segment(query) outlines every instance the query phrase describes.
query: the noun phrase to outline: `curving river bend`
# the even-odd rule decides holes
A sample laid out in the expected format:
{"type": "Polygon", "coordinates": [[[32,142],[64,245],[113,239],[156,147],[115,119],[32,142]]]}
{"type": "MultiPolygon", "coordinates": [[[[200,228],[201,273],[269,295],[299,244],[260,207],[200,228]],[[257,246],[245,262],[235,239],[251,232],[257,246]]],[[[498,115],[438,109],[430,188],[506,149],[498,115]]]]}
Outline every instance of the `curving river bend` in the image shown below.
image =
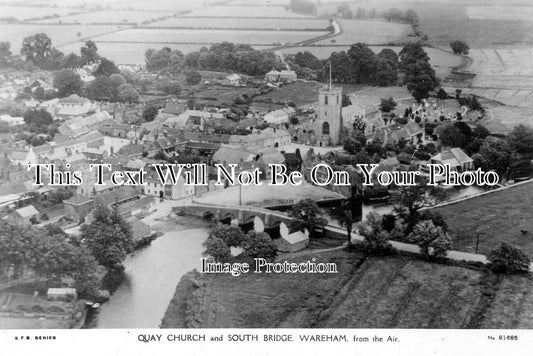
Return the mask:
{"type": "Polygon", "coordinates": [[[192,270],[201,268],[202,244],[208,236],[208,231],[205,227],[187,230],[168,232],[156,239],[149,245],[128,256],[124,263],[126,277],[124,281],[107,302],[103,304],[93,320],[93,327],[98,328],[158,328],[179,281],[183,275],[192,270]]]}

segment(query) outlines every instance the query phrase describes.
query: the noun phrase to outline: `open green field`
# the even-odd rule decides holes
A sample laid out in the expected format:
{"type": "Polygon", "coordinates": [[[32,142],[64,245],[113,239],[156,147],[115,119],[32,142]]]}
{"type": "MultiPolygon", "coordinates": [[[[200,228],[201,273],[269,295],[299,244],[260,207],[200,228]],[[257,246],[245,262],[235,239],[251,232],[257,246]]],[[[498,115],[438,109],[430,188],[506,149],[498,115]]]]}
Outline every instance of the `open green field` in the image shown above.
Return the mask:
{"type": "Polygon", "coordinates": [[[298,106],[300,106],[313,103],[318,101],[318,91],[321,86],[324,85],[316,82],[295,82],[276,89],[269,93],[258,96],[253,100],[260,101],[266,99],[270,99],[274,102],[294,102],[298,106]]]}
{"type": "Polygon", "coordinates": [[[284,327],[311,328],[499,328],[506,327],[529,328],[533,326],[533,300],[531,296],[533,285],[531,278],[520,276],[505,277],[497,276],[486,270],[435,264],[403,256],[365,259],[361,254],[337,250],[329,252],[315,253],[310,251],[290,256],[280,257],[277,261],[304,262],[314,257],[320,262],[332,262],[337,264],[338,274],[262,274],[250,273],[239,276],[203,274],[192,272],[182,278],[161,325],[164,328],[228,328],[252,327],[273,328],[284,327]]]}
{"type": "Polygon", "coordinates": [[[305,18],[299,19],[277,18],[256,18],[236,17],[232,18],[186,17],[181,17],[174,17],[151,23],[149,27],[161,27],[196,28],[200,29],[205,28],[234,29],[254,29],[277,30],[306,30],[310,29],[315,30],[325,30],[331,23],[326,19],[305,18]]]}
{"type": "MultiPolygon", "coordinates": [[[[465,88],[464,92],[473,94],[493,100],[506,105],[529,109],[533,107],[533,65],[530,59],[533,54],[533,47],[518,46],[508,46],[500,48],[493,48],[471,49],[469,55],[473,60],[462,70],[476,75],[471,82],[471,88],[465,88]]],[[[496,114],[489,118],[508,124],[527,123],[529,112],[522,110],[513,110],[509,108],[497,108],[492,112],[496,114]],[[502,110],[510,113],[502,113],[502,110]]]]}
{"type": "Polygon", "coordinates": [[[222,6],[214,6],[191,12],[186,16],[197,17],[238,17],[277,18],[310,18],[311,16],[292,12],[286,9],[285,6],[270,5],[264,6],[250,6],[236,5],[234,6],[228,5],[222,6]]]}
{"type": "Polygon", "coordinates": [[[184,43],[203,43],[210,44],[228,41],[235,43],[250,44],[261,44],[259,45],[294,43],[320,36],[326,34],[326,31],[248,31],[226,30],[206,30],[184,29],[155,29],[135,28],[100,36],[95,38],[95,42],[117,42],[126,43],[133,42],[156,43],[173,43],[177,44],[184,43]]]}
{"type": "Polygon", "coordinates": [[[339,19],[338,22],[343,32],[337,36],[316,42],[317,45],[350,45],[358,42],[377,45],[382,44],[390,44],[407,42],[415,38],[410,38],[409,35],[412,34],[412,29],[409,25],[393,23],[379,20],[373,21],[370,20],[366,21],[357,20],[339,19]]]}
{"type": "Polygon", "coordinates": [[[11,50],[14,54],[19,52],[24,38],[39,33],[45,33],[51,38],[53,47],[60,47],[72,43],[80,42],[76,46],[75,52],[78,53],[84,39],[107,33],[116,31],[123,28],[127,26],[107,25],[30,25],[0,24],[0,41],[7,41],[11,43],[11,50]]]}
{"type": "Polygon", "coordinates": [[[47,16],[56,16],[58,17],[67,15],[71,13],[76,13],[84,11],[66,8],[43,7],[27,6],[0,6],[0,18],[8,18],[12,17],[20,21],[23,21],[31,19],[41,18],[47,16]]]}
{"type": "Polygon", "coordinates": [[[510,6],[506,7],[502,6],[469,6],[467,9],[467,14],[469,19],[494,20],[517,21],[515,20],[524,21],[533,21],[533,7],[519,6],[510,6]]]}
{"type": "Polygon", "coordinates": [[[164,11],[158,12],[135,11],[119,10],[107,10],[103,11],[97,11],[80,14],[65,16],[57,18],[47,19],[38,21],[41,23],[65,24],[69,23],[92,24],[113,24],[128,23],[139,24],[145,21],[153,20],[172,15],[173,14],[164,11]]]}
{"type": "Polygon", "coordinates": [[[501,241],[519,246],[533,259],[533,182],[530,181],[476,197],[431,209],[443,215],[448,225],[452,238],[452,246],[456,250],[475,252],[477,230],[479,233],[479,253],[486,254],[492,249],[498,246],[501,241]],[[522,234],[520,230],[527,230],[527,234],[522,234]]]}

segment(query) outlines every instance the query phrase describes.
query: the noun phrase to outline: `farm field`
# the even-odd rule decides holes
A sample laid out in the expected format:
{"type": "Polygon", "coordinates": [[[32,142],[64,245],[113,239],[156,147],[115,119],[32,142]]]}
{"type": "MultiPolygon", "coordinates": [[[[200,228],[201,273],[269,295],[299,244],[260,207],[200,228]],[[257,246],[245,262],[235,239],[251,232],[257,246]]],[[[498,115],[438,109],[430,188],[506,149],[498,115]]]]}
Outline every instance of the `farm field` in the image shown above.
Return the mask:
{"type": "Polygon", "coordinates": [[[261,19],[255,18],[236,17],[232,18],[217,18],[207,17],[203,18],[199,17],[175,17],[157,21],[149,24],[150,27],[168,27],[191,28],[209,28],[232,29],[260,29],[283,30],[289,29],[292,30],[305,30],[309,29],[316,30],[325,30],[330,24],[329,20],[323,19],[306,18],[300,19],[274,18],[265,18],[261,19]]]}
{"type": "Polygon", "coordinates": [[[473,19],[497,20],[514,21],[533,21],[533,7],[519,6],[520,7],[506,6],[472,6],[467,8],[467,12],[468,18],[473,19]]]}
{"type": "Polygon", "coordinates": [[[413,34],[410,25],[399,24],[382,21],[369,21],[339,19],[338,21],[342,30],[342,33],[332,38],[325,39],[315,43],[318,45],[350,45],[358,42],[372,44],[385,44],[402,42],[409,42],[409,34],[413,34]]]}
{"type": "Polygon", "coordinates": [[[192,43],[196,44],[201,43],[209,44],[218,43],[225,41],[230,41],[234,43],[251,44],[259,44],[264,45],[271,44],[294,43],[320,36],[326,33],[325,31],[249,31],[223,30],[202,30],[180,29],[153,29],[135,28],[96,37],[95,42],[120,42],[124,43],[131,42],[160,43],[192,43]]]}
{"type": "MultiPolygon", "coordinates": [[[[22,42],[24,38],[38,33],[45,33],[51,38],[53,47],[58,47],[77,42],[99,35],[119,30],[127,26],[107,25],[30,25],[24,25],[4,24],[0,26],[0,41],[7,41],[11,43],[11,49],[13,53],[19,53],[22,42]]],[[[79,52],[80,44],[77,44],[75,52],[79,52]]]]}
{"type": "Polygon", "coordinates": [[[499,105],[497,106],[487,106],[485,117],[483,119],[480,123],[488,129],[491,133],[507,134],[511,132],[514,126],[521,124],[533,127],[533,107],[515,107],[503,105],[499,105]]]}
{"type": "Polygon", "coordinates": [[[501,240],[521,247],[532,259],[533,257],[533,203],[533,182],[524,183],[444,206],[431,209],[443,215],[448,224],[452,239],[452,245],[455,250],[474,252],[475,248],[477,229],[481,232],[479,242],[479,250],[480,254],[486,254],[493,248],[498,246],[501,240]],[[530,231],[526,234],[521,233],[521,229],[530,231]]]}
{"type": "Polygon", "coordinates": [[[67,8],[43,7],[27,6],[0,6],[0,18],[4,18],[13,17],[18,20],[22,21],[30,19],[41,18],[45,16],[63,16],[67,15],[71,13],[78,13],[83,11],[83,10],[67,8]]]}
{"type": "Polygon", "coordinates": [[[491,88],[522,89],[533,89],[533,64],[530,59],[533,54],[533,48],[529,47],[524,47],[514,48],[509,47],[505,48],[494,48],[474,49],[470,51],[469,55],[473,60],[472,64],[464,69],[476,75],[472,84],[476,87],[491,88]]]}
{"type": "Polygon", "coordinates": [[[214,275],[192,272],[182,278],[162,323],[162,328],[221,328],[258,327],[275,328],[280,327],[319,328],[480,328],[500,328],[509,326],[527,328],[532,326],[532,306],[531,297],[533,282],[530,278],[523,276],[502,277],[493,275],[488,271],[436,264],[403,256],[364,258],[360,253],[347,253],[341,250],[319,253],[308,250],[296,255],[281,257],[277,261],[304,262],[314,257],[321,262],[335,262],[338,268],[338,274],[243,274],[237,278],[224,274],[214,275]],[[487,296],[489,291],[495,294],[494,300],[487,296]],[[518,298],[514,293],[519,289],[518,298]]]}
{"type": "Polygon", "coordinates": [[[60,23],[64,24],[71,23],[89,24],[130,23],[139,24],[145,21],[153,20],[172,15],[172,13],[164,12],[129,11],[123,10],[106,10],[104,11],[97,11],[74,15],[65,16],[57,18],[48,19],[37,21],[41,23],[51,23],[56,24],[60,23]]]}
{"type": "Polygon", "coordinates": [[[249,17],[269,18],[267,17],[276,18],[312,18],[312,16],[297,13],[289,11],[283,6],[268,5],[270,6],[214,6],[195,11],[188,14],[185,16],[198,17],[249,17]]]}
{"type": "Polygon", "coordinates": [[[513,21],[491,20],[467,19],[463,20],[455,19],[435,19],[430,21],[421,21],[421,30],[428,34],[431,43],[444,48],[449,48],[449,43],[454,40],[463,40],[467,42],[471,48],[481,48],[498,46],[519,45],[533,45],[533,22],[529,21],[513,21]]]}

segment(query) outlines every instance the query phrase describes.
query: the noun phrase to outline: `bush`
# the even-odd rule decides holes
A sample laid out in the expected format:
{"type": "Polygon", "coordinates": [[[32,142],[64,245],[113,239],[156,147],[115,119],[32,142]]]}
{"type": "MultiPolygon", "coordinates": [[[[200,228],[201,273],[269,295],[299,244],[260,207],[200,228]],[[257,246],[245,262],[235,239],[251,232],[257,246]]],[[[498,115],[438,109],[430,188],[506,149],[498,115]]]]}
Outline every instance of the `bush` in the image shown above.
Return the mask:
{"type": "Polygon", "coordinates": [[[381,256],[390,255],[396,252],[396,251],[389,241],[390,235],[387,231],[383,229],[383,219],[379,214],[372,212],[366,216],[366,221],[359,225],[359,232],[364,238],[364,252],[369,255],[376,255],[381,256]]]}
{"type": "Polygon", "coordinates": [[[504,273],[508,274],[523,273],[528,273],[530,266],[530,260],[528,256],[516,246],[510,245],[504,242],[501,242],[500,246],[490,251],[488,259],[491,263],[491,269],[496,273],[504,273]]]}
{"type": "Polygon", "coordinates": [[[408,242],[417,244],[420,248],[422,253],[426,258],[439,257],[446,257],[448,251],[451,247],[451,240],[442,227],[436,226],[431,220],[423,220],[415,225],[411,234],[407,238],[408,242]]]}
{"type": "Polygon", "coordinates": [[[209,238],[205,241],[203,245],[206,249],[203,253],[205,255],[210,256],[217,262],[223,263],[228,261],[231,257],[231,250],[224,241],[220,238],[215,237],[213,238],[209,238]]]}
{"type": "Polygon", "coordinates": [[[231,225],[218,224],[213,228],[209,234],[209,238],[217,238],[222,239],[227,246],[232,247],[241,247],[246,237],[242,230],[239,226],[231,225]]]}
{"type": "Polygon", "coordinates": [[[247,235],[242,245],[245,255],[250,257],[257,258],[264,258],[270,260],[274,259],[277,255],[277,247],[273,240],[271,239],[269,235],[263,232],[258,232],[251,230],[247,235]]]}

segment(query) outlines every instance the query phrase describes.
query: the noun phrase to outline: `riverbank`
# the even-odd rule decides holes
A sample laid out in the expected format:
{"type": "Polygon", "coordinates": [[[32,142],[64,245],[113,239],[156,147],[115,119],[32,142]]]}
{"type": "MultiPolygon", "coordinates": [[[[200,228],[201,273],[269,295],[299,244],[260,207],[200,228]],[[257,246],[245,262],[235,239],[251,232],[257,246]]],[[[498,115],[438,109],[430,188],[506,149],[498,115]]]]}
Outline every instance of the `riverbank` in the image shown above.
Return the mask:
{"type": "Polygon", "coordinates": [[[286,257],[291,262],[302,262],[314,257],[321,262],[335,262],[338,267],[338,274],[242,274],[237,277],[225,274],[204,274],[194,271],[182,277],[161,324],[161,328],[281,328],[285,327],[302,328],[513,328],[531,328],[533,323],[527,316],[533,309],[533,281],[531,277],[522,275],[510,276],[494,275],[489,269],[431,263],[411,256],[365,257],[359,252],[349,252],[340,249],[319,253],[310,253],[296,257],[286,257]]]}
{"type": "Polygon", "coordinates": [[[212,222],[188,216],[178,216],[170,214],[153,219],[151,227],[161,233],[159,237],[146,246],[130,254],[123,263],[124,269],[121,283],[111,296],[108,302],[104,303],[88,322],[85,328],[157,328],[172,297],[173,292],[181,277],[189,271],[200,267],[203,248],[202,244],[207,237],[212,222]]]}

